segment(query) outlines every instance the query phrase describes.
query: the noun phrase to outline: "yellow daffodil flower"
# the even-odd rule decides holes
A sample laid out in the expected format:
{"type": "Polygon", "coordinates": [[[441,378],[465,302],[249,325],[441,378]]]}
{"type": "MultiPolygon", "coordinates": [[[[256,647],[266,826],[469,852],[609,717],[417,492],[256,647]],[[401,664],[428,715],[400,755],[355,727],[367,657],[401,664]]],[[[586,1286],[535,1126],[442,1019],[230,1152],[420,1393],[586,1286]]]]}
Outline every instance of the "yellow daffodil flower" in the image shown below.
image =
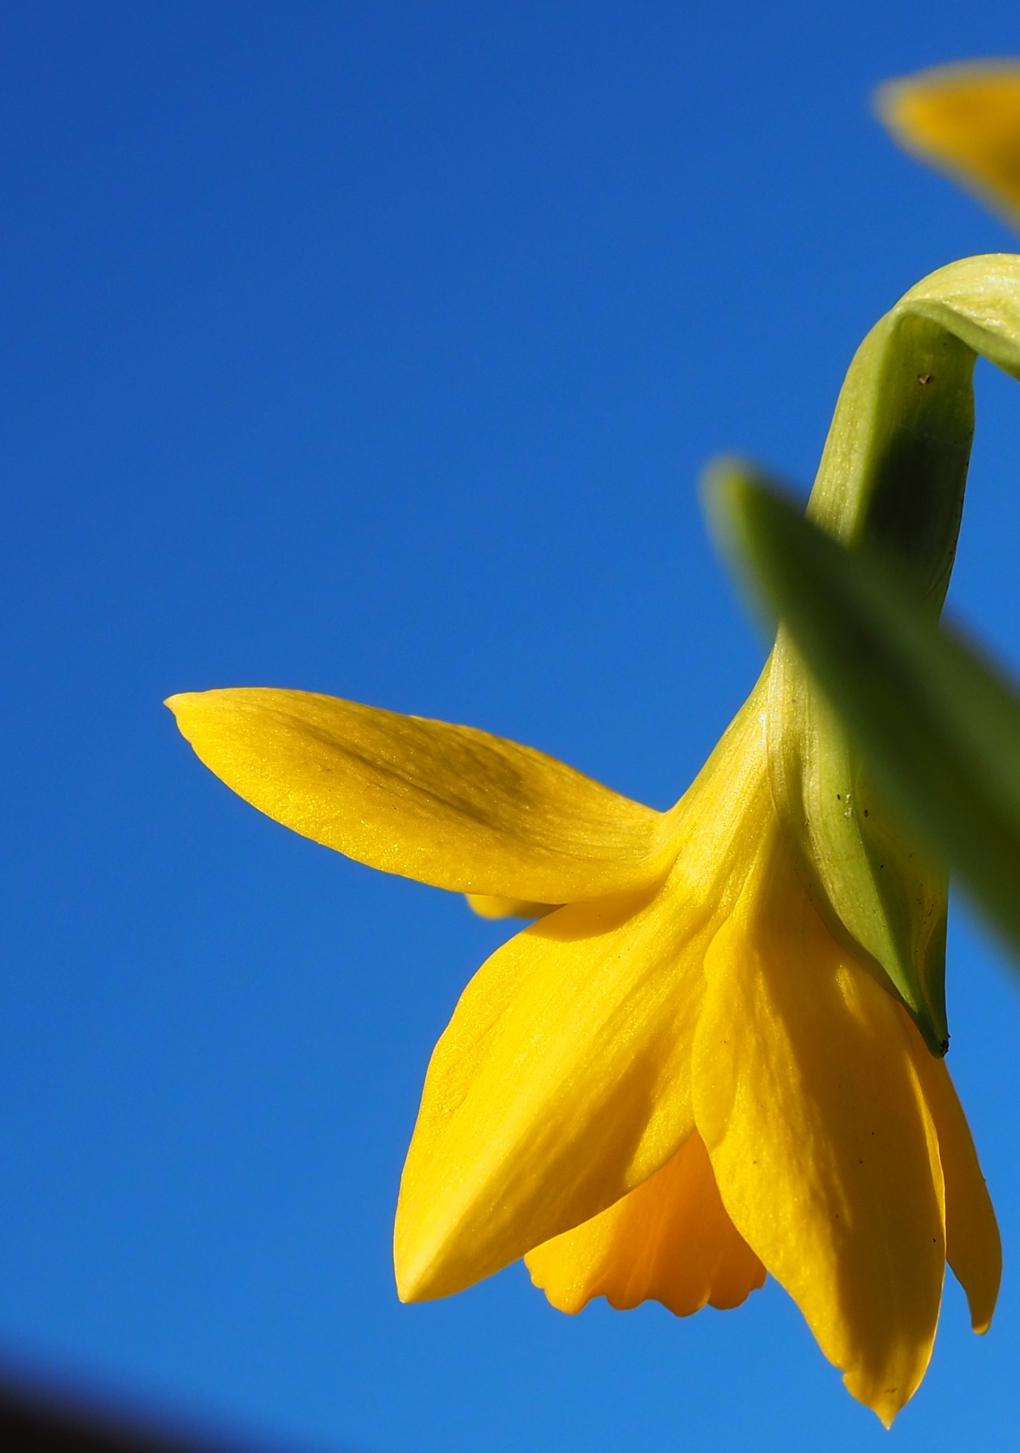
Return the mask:
{"type": "Polygon", "coordinates": [[[963,62],[936,68],[881,86],[876,98],[880,117],[905,149],[950,175],[998,211],[1015,227],[1020,219],[1020,60],[963,62]]]}
{"type": "MultiPolygon", "coordinates": [[[[452,1295],[522,1257],[554,1306],[573,1313],[599,1295],[621,1309],[655,1298],[679,1315],[739,1305],[771,1273],[793,1297],[850,1391],[888,1423],[916,1389],[930,1360],[947,1260],[966,1290],[975,1331],[990,1325],[1001,1270],[998,1230],[968,1128],[947,1071],[941,978],[946,882],[898,832],[782,635],[761,679],[689,790],[664,814],[625,798],[544,754],[483,732],[287,689],[237,689],[173,696],[168,703],[197,755],[238,794],[278,821],[363,863],[469,896],[481,912],[543,914],[494,953],[468,986],[432,1058],[401,1185],[394,1240],[398,1292],[407,1301],[452,1295]]],[[[1018,259],[981,259],[921,283],[865,340],[844,386],[812,500],[813,513],[850,543],[886,544],[938,613],[951,564],[970,439],[969,376],[995,278],[1020,282],[1018,259]]]]}
{"type": "Polygon", "coordinates": [[[451,890],[566,903],[498,949],[469,985],[433,1057],[402,1182],[394,1242],[398,1284],[405,1301],[453,1294],[525,1255],[534,1280],[559,1309],[576,1312],[596,1295],[623,1309],[654,1297],[678,1314],[737,1305],[772,1272],[799,1304],[827,1356],[845,1371],[848,1388],[888,1422],[917,1387],[931,1355],[946,1256],[969,1293],[975,1329],[987,1328],[997,1294],[999,1255],[995,1220],[965,1121],[943,1062],[931,1056],[906,1012],[830,931],[814,904],[771,800],[767,777],[765,695],[757,690],[673,811],[658,814],[531,750],[476,731],[297,692],[240,688],[170,698],[182,731],[208,766],[244,797],[288,826],[366,863],[451,890]]]}

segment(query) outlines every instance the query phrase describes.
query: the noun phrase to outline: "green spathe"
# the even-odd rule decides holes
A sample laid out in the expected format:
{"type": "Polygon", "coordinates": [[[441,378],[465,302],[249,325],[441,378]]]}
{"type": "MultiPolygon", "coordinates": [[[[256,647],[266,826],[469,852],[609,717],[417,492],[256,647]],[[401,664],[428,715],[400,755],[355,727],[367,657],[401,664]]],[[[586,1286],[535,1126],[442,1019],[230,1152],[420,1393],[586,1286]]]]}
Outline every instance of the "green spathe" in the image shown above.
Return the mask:
{"type": "MultiPolygon", "coordinates": [[[[1020,376],[1020,257],[994,254],[953,263],[920,282],[873,328],[860,347],[844,383],[808,508],[808,517],[825,533],[878,560],[919,623],[934,627],[945,596],[956,548],[973,427],[972,371],[978,352],[1014,376],[1020,376]]],[[[784,620],[768,669],[771,783],[774,799],[801,847],[804,868],[816,885],[818,906],[866,955],[873,968],[912,1014],[933,1053],[943,1053],[948,1042],[944,993],[947,884],[944,871],[899,824],[917,824],[917,814],[905,811],[886,757],[874,759],[877,779],[841,721],[858,722],[846,699],[876,667],[859,655],[838,699],[840,717],[806,671],[800,655],[809,636],[817,647],[823,619],[812,625],[806,591],[789,558],[785,583],[775,583],[778,555],[772,537],[759,545],[756,532],[764,508],[737,466],[722,464],[715,467],[717,512],[722,532],[761,576],[761,586],[784,620]],[[795,617],[788,598],[805,591],[795,617]]],[[[883,681],[882,690],[902,690],[902,668],[898,664],[883,681]]],[[[912,749],[921,761],[924,716],[914,720],[912,749]]],[[[819,592],[825,589],[824,569],[810,576],[819,592]]],[[[808,662],[829,686],[813,653],[808,662]]],[[[872,699],[871,682],[861,699],[872,699]]]]}

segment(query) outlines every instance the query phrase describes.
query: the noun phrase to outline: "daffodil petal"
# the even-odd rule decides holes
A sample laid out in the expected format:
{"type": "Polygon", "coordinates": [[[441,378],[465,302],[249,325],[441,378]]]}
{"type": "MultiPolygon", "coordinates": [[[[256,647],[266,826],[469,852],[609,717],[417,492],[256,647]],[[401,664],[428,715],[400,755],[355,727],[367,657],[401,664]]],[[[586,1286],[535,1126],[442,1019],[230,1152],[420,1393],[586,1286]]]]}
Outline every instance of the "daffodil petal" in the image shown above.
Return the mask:
{"type": "Polygon", "coordinates": [[[810,902],[791,861],[777,844],[749,881],[739,907],[716,937],[706,958],[707,995],[695,1042],[692,1070],[696,1124],[709,1150],[722,1201],[739,1232],[797,1303],[826,1356],[843,1370],[847,1389],[889,1424],[919,1384],[929,1361],[940,1305],[945,1259],[943,1183],[935,1134],[913,1063],[901,1009],[884,989],[838,947],[810,902]]]}
{"type": "Polygon", "coordinates": [[[401,1184],[394,1243],[398,1288],[404,1301],[449,1295],[502,1268],[534,1246],[599,1212],[658,1169],[690,1132],[689,1060],[700,981],[699,933],[670,892],[662,890],[650,900],[628,897],[567,906],[519,934],[488,960],[469,985],[432,1058],[401,1184]]]}
{"type": "Polygon", "coordinates": [[[942,66],[883,86],[877,94],[878,111],[891,132],[907,150],[947,172],[1008,215],[1014,225],[1020,212],[1020,61],[1002,61],[942,66]]]}
{"type": "Polygon", "coordinates": [[[709,1157],[696,1131],[659,1171],[600,1215],[534,1249],[524,1257],[534,1284],[544,1290],[553,1307],[576,1314],[593,1298],[603,1295],[616,1310],[630,1309],[649,1299],[657,1300],[678,1316],[691,1315],[708,1303],[720,1309],[736,1307],[765,1280],[764,1266],[733,1226],[721,1203],[709,1157]]]}
{"type": "Polygon", "coordinates": [[[945,1063],[930,1056],[911,1026],[914,1059],[929,1110],[935,1125],[945,1183],[947,1258],[954,1273],[967,1294],[974,1332],[984,1333],[990,1325],[999,1290],[1002,1262],[1001,1244],[995,1215],[968,1124],[945,1063]]]}
{"type": "Polygon", "coordinates": [[[496,920],[510,917],[526,919],[534,919],[544,917],[560,905],[530,902],[491,895],[466,894],[466,898],[470,908],[477,916],[490,920],[496,920]]]}
{"type": "Polygon", "coordinates": [[[240,796],[285,826],[371,866],[446,889],[532,903],[555,904],[629,890],[662,877],[671,861],[669,818],[605,787],[549,756],[478,730],[394,713],[326,696],[287,690],[244,688],[177,695],[168,700],[181,730],[203,762],[240,796]]]}
{"type": "Polygon", "coordinates": [[[689,1084],[690,1047],[701,993],[703,952],[737,895],[769,804],[759,695],[752,695],[688,794],[698,808],[680,821],[679,856],[666,882],[656,890],[566,906],[518,935],[494,954],[470,983],[433,1055],[401,1184],[394,1243],[398,1290],[406,1301],[452,1294],[508,1264],[541,1243],[591,1218],[655,1173],[675,1152],[692,1129],[689,1084]]]}

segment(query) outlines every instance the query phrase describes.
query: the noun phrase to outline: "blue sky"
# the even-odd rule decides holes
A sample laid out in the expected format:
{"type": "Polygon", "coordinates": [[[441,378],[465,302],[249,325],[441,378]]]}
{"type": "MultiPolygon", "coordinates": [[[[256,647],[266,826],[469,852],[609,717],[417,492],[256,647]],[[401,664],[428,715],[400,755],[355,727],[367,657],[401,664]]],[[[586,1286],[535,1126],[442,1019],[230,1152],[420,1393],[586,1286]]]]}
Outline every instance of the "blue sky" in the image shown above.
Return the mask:
{"type": "MultiPolygon", "coordinates": [[[[897,152],[868,113],[876,81],[945,59],[1020,51],[1020,22],[1003,1],[767,5],[367,3],[16,3],[0,14],[2,568],[4,808],[0,1089],[0,1349],[33,1367],[141,1404],[292,1446],[386,1452],[886,1447],[887,1434],[845,1394],[786,1296],[772,1284],[738,1312],[676,1321],[659,1307],[561,1317],[515,1268],[450,1302],[403,1309],[393,1291],[389,1246],[395,1191],[429,1053],[468,977],[504,934],[446,895],[368,871],[276,827],[230,794],[192,758],[160,703],[172,691],[238,684],[296,686],[480,726],[540,747],[659,808],[679,796],[750,687],[764,654],[706,538],[696,493],[699,470],[719,450],[740,450],[806,488],[850,354],[869,327],[919,276],[956,257],[1015,246],[998,220],[897,152]]],[[[1007,1273],[991,1335],[975,1340],[952,1282],[929,1380],[891,1434],[901,1449],[1009,1444],[1020,1337],[1020,1189],[1016,1145],[1020,996],[993,944],[957,904],[950,937],[951,1060],[1001,1216],[1007,1273]]],[[[1017,386],[980,365],[974,466],[951,608],[1015,667],[1020,663],[1017,386]]]]}

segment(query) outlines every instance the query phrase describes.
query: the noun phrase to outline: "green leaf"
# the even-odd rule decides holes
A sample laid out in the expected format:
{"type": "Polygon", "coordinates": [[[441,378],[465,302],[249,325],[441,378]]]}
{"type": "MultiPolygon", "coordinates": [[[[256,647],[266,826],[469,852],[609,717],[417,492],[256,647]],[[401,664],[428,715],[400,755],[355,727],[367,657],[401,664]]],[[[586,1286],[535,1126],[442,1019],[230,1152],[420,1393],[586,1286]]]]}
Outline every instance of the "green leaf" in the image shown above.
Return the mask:
{"type": "Polygon", "coordinates": [[[930,609],[874,551],[849,549],[804,516],[798,506],[749,467],[729,460],[715,466],[709,484],[710,505],[721,542],[759,598],[774,612],[871,768],[879,788],[904,825],[948,861],[966,889],[1020,956],[1020,697],[1004,676],[955,630],[936,624],[930,609]]]}

